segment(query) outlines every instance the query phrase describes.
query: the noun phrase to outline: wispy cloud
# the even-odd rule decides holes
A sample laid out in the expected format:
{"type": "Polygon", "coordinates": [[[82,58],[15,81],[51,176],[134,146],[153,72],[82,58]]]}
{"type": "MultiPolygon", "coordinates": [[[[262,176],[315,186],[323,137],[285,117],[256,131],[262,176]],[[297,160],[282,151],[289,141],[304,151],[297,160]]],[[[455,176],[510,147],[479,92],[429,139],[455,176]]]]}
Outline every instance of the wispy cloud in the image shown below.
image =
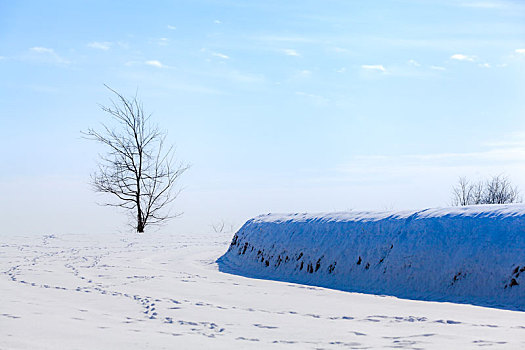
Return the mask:
{"type": "Polygon", "coordinates": [[[170,30],[176,30],[177,29],[176,26],[171,25],[167,25],[167,28],[170,30]]]}
{"type": "Polygon", "coordinates": [[[295,57],[301,56],[296,50],[292,49],[284,49],[283,51],[285,55],[290,56],[297,56],[295,57]]]}
{"type": "Polygon", "coordinates": [[[94,49],[97,49],[106,51],[110,49],[112,45],[112,43],[110,42],[90,42],[92,43],[88,43],[87,46],[94,49]]]}
{"type": "Polygon", "coordinates": [[[56,53],[53,49],[44,47],[33,47],[29,50],[35,55],[34,57],[46,62],[62,64],[69,64],[70,62],[62,57],[56,53]]]}
{"type": "Polygon", "coordinates": [[[40,53],[53,54],[54,54],[54,50],[49,48],[41,47],[32,47],[30,50],[34,52],[40,53]]]}
{"type": "Polygon", "coordinates": [[[155,60],[147,60],[149,61],[145,61],[144,64],[158,68],[164,68],[167,67],[160,62],[161,61],[155,60]]]}
{"type": "Polygon", "coordinates": [[[450,56],[450,59],[461,61],[469,61],[471,62],[475,60],[475,56],[471,56],[462,54],[452,54],[454,55],[450,56]]]}
{"type": "Polygon", "coordinates": [[[382,65],[362,65],[361,68],[366,70],[377,71],[386,72],[386,70],[384,66],[382,65]]]}
{"type": "Polygon", "coordinates": [[[420,67],[421,65],[420,63],[415,60],[411,59],[408,62],[409,65],[416,67],[420,67]]]}
{"type": "Polygon", "coordinates": [[[336,69],[336,72],[339,73],[344,73],[348,70],[347,69],[346,67],[343,67],[339,69],[336,69]]]}
{"type": "Polygon", "coordinates": [[[222,53],[216,52],[212,52],[212,56],[218,57],[222,59],[229,59],[231,58],[227,55],[222,53]]]}
{"type": "Polygon", "coordinates": [[[445,71],[446,69],[445,67],[433,65],[431,67],[432,70],[445,71]]]}
{"type": "Polygon", "coordinates": [[[525,131],[517,131],[506,134],[504,138],[497,140],[491,140],[487,141],[482,144],[484,146],[496,148],[504,148],[508,147],[512,148],[517,147],[521,147],[525,148],[525,131]]]}
{"type": "MultiPolygon", "coordinates": [[[[229,57],[228,55],[218,52],[209,51],[208,49],[203,47],[203,48],[200,49],[200,52],[207,53],[208,53],[212,56],[217,57],[221,59],[226,60],[230,59],[230,55],[229,57]]],[[[207,61],[210,61],[208,58],[207,61]]]]}
{"type": "Polygon", "coordinates": [[[491,68],[491,65],[488,63],[481,63],[477,65],[480,67],[483,68],[491,68]]]}
{"type": "Polygon", "coordinates": [[[222,21],[216,19],[215,21],[214,19],[214,23],[217,24],[222,24],[222,21]]]}
{"type": "Polygon", "coordinates": [[[403,164],[419,164],[423,162],[433,163],[435,165],[461,165],[468,161],[486,161],[502,163],[511,162],[517,162],[522,163],[525,156],[525,147],[501,147],[479,152],[451,153],[414,154],[407,154],[395,156],[385,156],[381,155],[373,156],[356,156],[355,160],[376,161],[391,161],[392,163],[403,164]]]}
{"type": "Polygon", "coordinates": [[[525,147],[496,147],[485,151],[471,152],[416,154],[386,155],[371,155],[355,156],[347,163],[341,164],[337,169],[346,179],[350,175],[350,179],[362,179],[368,182],[373,181],[385,181],[385,175],[411,181],[424,177],[427,181],[431,178],[437,184],[447,177],[452,178],[464,175],[484,174],[491,175],[511,170],[518,174],[525,170],[523,160],[525,156],[525,147]]]}
{"type": "MultiPolygon", "coordinates": [[[[423,167],[458,167],[469,166],[480,167],[485,166],[498,167],[503,164],[510,164],[519,165],[525,167],[523,160],[525,157],[525,131],[509,133],[503,138],[499,140],[494,140],[485,142],[479,145],[485,150],[474,152],[463,152],[441,153],[389,155],[369,155],[355,156],[353,163],[363,163],[370,164],[370,166],[387,167],[393,166],[402,168],[406,166],[423,167]]],[[[342,170],[349,169],[343,166],[342,170]]]]}
{"type": "Polygon", "coordinates": [[[516,49],[515,52],[516,53],[521,55],[525,55],[525,49],[516,49]]]}
{"type": "Polygon", "coordinates": [[[160,46],[168,46],[169,44],[169,39],[164,37],[163,38],[159,38],[157,41],[157,44],[160,46]]]}

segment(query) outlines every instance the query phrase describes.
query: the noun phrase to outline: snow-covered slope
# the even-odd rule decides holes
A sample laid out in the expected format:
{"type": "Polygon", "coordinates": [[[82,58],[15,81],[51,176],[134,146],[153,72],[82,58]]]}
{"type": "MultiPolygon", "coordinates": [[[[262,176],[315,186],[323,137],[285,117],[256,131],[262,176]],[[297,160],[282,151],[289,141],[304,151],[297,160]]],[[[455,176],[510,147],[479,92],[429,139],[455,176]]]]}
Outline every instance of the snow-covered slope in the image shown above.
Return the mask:
{"type": "Polygon", "coordinates": [[[321,286],[349,291],[391,295],[407,298],[468,303],[521,310],[525,310],[525,205],[488,205],[432,209],[413,212],[352,212],[312,215],[308,214],[262,215],[248,221],[235,235],[227,252],[217,261],[222,271],[253,277],[273,279],[321,286]]]}

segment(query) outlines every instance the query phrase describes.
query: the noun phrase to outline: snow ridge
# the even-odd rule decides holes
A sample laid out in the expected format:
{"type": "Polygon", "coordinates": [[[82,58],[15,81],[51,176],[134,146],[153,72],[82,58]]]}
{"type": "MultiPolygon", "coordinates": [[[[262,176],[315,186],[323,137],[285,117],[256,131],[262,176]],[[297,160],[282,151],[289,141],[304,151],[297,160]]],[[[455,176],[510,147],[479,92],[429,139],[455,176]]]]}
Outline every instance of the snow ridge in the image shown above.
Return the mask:
{"type": "Polygon", "coordinates": [[[427,209],[419,211],[387,212],[345,212],[318,214],[269,214],[256,217],[246,222],[234,236],[227,252],[217,260],[221,271],[259,278],[265,278],[320,286],[348,291],[391,295],[405,298],[466,303],[525,311],[525,204],[509,205],[484,205],[460,207],[427,209]]]}

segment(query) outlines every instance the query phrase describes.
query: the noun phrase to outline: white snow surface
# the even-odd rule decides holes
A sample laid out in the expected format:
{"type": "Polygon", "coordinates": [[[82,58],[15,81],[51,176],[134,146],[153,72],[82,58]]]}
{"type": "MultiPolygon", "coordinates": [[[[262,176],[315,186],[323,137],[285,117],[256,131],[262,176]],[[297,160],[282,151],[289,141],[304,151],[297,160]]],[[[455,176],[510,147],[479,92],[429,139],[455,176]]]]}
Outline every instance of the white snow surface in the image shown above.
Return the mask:
{"type": "Polygon", "coordinates": [[[195,235],[148,233],[141,236],[130,234],[68,234],[15,236],[1,233],[0,238],[0,349],[279,349],[377,349],[382,348],[427,349],[464,349],[484,347],[496,349],[525,349],[525,312],[458,304],[408,300],[391,297],[346,292],[285,282],[249,278],[220,272],[215,261],[228,247],[232,234],[195,235]]]}
{"type": "Polygon", "coordinates": [[[525,311],[525,204],[508,205],[486,205],[428,209],[417,211],[389,212],[345,212],[321,214],[269,214],[256,217],[248,221],[235,235],[228,250],[218,261],[221,271],[259,278],[264,278],[320,286],[347,291],[390,295],[404,298],[439,301],[449,301],[525,311]]]}

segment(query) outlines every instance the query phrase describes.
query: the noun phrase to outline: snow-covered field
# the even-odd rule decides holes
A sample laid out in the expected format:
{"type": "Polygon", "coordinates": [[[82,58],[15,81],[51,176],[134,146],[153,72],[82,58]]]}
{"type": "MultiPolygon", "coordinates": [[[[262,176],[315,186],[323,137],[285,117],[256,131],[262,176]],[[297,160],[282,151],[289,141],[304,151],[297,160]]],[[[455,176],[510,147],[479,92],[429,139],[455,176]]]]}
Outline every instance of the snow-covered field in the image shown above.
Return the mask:
{"type": "Polygon", "coordinates": [[[280,348],[284,349],[401,348],[461,349],[482,347],[508,349],[525,349],[525,313],[466,305],[406,300],[389,297],[352,293],[282,282],[253,279],[219,272],[216,259],[228,249],[232,235],[164,235],[152,233],[141,236],[131,235],[83,235],[77,234],[15,237],[2,234],[0,244],[0,349],[185,349],[280,348]]]}

